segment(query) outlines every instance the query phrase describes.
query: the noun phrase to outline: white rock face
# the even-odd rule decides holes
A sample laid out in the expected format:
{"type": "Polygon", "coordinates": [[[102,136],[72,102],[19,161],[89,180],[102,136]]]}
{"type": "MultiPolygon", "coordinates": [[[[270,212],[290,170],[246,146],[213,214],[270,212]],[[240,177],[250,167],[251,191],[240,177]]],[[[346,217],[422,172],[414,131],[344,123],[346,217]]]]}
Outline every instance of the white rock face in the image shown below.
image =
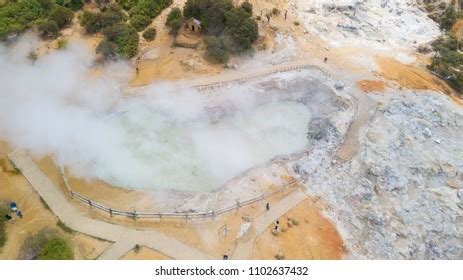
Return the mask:
{"type": "Polygon", "coordinates": [[[352,46],[365,47],[386,50],[394,48],[408,48],[412,46],[430,41],[440,34],[438,26],[423,12],[406,0],[370,0],[366,1],[354,0],[291,0],[291,6],[296,10],[308,30],[322,37],[335,47],[342,46],[352,46]]]}
{"type": "Polygon", "coordinates": [[[317,153],[309,156],[302,160],[294,163],[293,170],[301,176],[308,178],[307,189],[310,194],[320,196],[328,207],[327,214],[333,219],[354,257],[373,259],[463,259],[463,191],[450,186],[446,183],[451,179],[454,185],[461,185],[463,178],[463,149],[461,142],[463,135],[463,109],[451,101],[445,95],[429,92],[409,93],[402,95],[396,92],[390,92],[394,96],[389,100],[384,100],[384,110],[378,110],[369,124],[359,132],[359,152],[351,161],[343,163],[333,162],[335,150],[317,149],[317,153]],[[438,138],[441,144],[434,143],[438,138]]]}

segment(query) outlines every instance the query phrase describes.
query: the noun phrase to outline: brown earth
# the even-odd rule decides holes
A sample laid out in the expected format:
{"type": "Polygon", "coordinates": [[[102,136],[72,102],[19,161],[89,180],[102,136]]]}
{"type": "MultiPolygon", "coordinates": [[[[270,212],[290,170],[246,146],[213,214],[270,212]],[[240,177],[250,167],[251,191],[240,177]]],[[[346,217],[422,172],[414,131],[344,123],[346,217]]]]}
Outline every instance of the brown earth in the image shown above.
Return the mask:
{"type": "Polygon", "coordinates": [[[357,82],[357,86],[363,91],[367,93],[374,92],[380,93],[384,92],[385,88],[385,84],[384,81],[378,80],[361,80],[357,82]]]}
{"type": "Polygon", "coordinates": [[[454,25],[451,30],[453,32],[457,35],[458,38],[463,39],[463,19],[459,19],[454,25]]]}
{"type": "Polygon", "coordinates": [[[303,260],[336,259],[341,259],[345,254],[345,249],[341,238],[334,225],[326,218],[320,214],[320,207],[316,205],[312,199],[307,199],[279,219],[282,231],[278,236],[273,235],[271,231],[274,225],[270,226],[265,233],[263,233],[257,241],[251,259],[275,259],[277,254],[284,256],[285,259],[294,260],[299,259],[303,260]],[[296,225],[288,226],[288,218],[299,223],[296,225]]]}
{"type": "Polygon", "coordinates": [[[415,67],[416,66],[402,64],[393,58],[380,56],[376,58],[379,69],[378,74],[388,80],[394,81],[401,87],[411,89],[440,91],[447,94],[452,95],[453,91],[447,84],[431,73],[427,69],[415,67]]]}
{"type": "Polygon", "coordinates": [[[130,251],[124,256],[120,259],[125,260],[170,260],[172,259],[167,256],[163,255],[163,254],[146,247],[140,247],[139,251],[137,252],[136,253],[134,249],[130,251]]]}
{"type": "Polygon", "coordinates": [[[4,247],[0,251],[0,259],[17,259],[20,255],[20,249],[26,239],[43,229],[47,228],[55,231],[71,242],[76,259],[94,259],[100,255],[107,247],[110,243],[79,233],[74,233],[70,234],[63,231],[57,224],[58,220],[50,211],[46,209],[40,198],[20,173],[14,172],[14,169],[7,158],[10,148],[7,143],[0,141],[0,161],[1,165],[0,172],[0,201],[3,205],[8,206],[9,201],[15,201],[24,215],[22,219],[13,214],[14,223],[7,223],[7,241],[4,247]]]}

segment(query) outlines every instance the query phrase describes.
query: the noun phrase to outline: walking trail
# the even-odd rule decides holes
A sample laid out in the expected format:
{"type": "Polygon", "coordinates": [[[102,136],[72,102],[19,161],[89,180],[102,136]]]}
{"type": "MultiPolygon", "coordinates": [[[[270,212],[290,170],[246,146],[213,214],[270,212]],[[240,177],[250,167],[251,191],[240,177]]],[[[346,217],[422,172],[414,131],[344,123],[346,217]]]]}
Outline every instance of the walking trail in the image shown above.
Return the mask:
{"type": "Polygon", "coordinates": [[[251,253],[257,239],[264,231],[284,214],[289,211],[307,198],[305,194],[298,189],[297,189],[276,203],[275,203],[270,206],[270,210],[263,213],[258,217],[254,220],[251,227],[241,241],[237,246],[232,256],[232,259],[241,260],[248,259],[251,253]]]}
{"type": "Polygon", "coordinates": [[[115,242],[110,248],[99,257],[102,259],[119,259],[137,244],[148,247],[172,258],[177,259],[212,259],[212,257],[190,246],[156,231],[152,230],[138,230],[93,219],[86,217],[68,201],[64,195],[50,180],[24,151],[18,150],[14,150],[9,156],[17,168],[19,168],[26,179],[44,200],[47,203],[51,210],[61,221],[74,230],[88,235],[115,242]]]}

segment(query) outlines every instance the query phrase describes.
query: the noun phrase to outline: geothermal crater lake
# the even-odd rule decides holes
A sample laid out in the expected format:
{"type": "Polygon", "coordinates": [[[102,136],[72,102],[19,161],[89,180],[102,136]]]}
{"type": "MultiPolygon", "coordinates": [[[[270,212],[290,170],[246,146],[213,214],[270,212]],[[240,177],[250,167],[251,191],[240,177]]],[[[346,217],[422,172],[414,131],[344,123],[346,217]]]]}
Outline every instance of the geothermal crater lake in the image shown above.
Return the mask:
{"type": "Polygon", "coordinates": [[[113,167],[115,162],[108,161],[95,163],[96,175],[101,179],[115,186],[137,189],[173,189],[185,191],[212,191],[222,186],[228,181],[254,166],[263,164],[279,155],[285,155],[301,151],[307,144],[306,134],[311,115],[310,109],[302,103],[290,100],[271,101],[239,109],[214,108],[188,112],[185,116],[159,106],[140,103],[133,105],[127,110],[109,119],[111,125],[118,127],[123,135],[123,141],[127,156],[123,159],[128,167],[125,171],[113,167]]]}

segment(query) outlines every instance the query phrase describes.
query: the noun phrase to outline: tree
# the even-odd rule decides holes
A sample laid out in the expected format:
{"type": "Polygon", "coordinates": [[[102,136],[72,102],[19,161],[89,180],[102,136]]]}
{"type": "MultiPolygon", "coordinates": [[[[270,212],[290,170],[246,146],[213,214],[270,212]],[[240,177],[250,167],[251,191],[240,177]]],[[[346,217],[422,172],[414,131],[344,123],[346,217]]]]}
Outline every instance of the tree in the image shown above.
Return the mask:
{"type": "Polygon", "coordinates": [[[192,17],[197,19],[201,21],[203,28],[209,35],[213,35],[218,36],[222,33],[225,28],[225,13],[229,11],[234,8],[232,0],[187,0],[184,7],[184,16],[187,20],[192,17]]]}
{"type": "Polygon", "coordinates": [[[155,39],[156,35],[156,29],[154,28],[148,28],[142,35],[147,41],[151,41],[155,39]]]}
{"type": "Polygon", "coordinates": [[[46,39],[53,39],[58,37],[59,35],[59,28],[56,22],[48,20],[43,22],[38,25],[38,30],[41,38],[46,39]]]}
{"type": "Polygon", "coordinates": [[[210,61],[214,63],[219,63],[219,64],[228,62],[230,55],[227,49],[226,42],[224,38],[222,37],[209,36],[205,38],[206,52],[206,58],[210,61]]]}
{"type": "Polygon", "coordinates": [[[104,40],[100,42],[96,49],[96,53],[100,54],[106,59],[116,59],[117,57],[117,52],[118,46],[114,43],[106,39],[104,39],[104,40]]]}
{"type": "Polygon", "coordinates": [[[242,9],[235,8],[225,14],[226,22],[226,28],[225,33],[232,39],[235,44],[233,51],[239,52],[248,49],[252,47],[252,43],[256,41],[258,37],[258,26],[256,21],[248,16],[247,12],[242,9]]]}
{"type": "Polygon", "coordinates": [[[0,7],[0,40],[5,40],[9,36],[14,34],[18,34],[23,31],[32,26],[32,23],[38,19],[43,18],[45,14],[45,12],[40,3],[35,0],[23,0],[21,1],[13,2],[9,2],[5,5],[0,7]]]}
{"type": "Polygon", "coordinates": [[[57,25],[59,29],[62,29],[71,25],[74,15],[73,11],[68,8],[62,6],[56,5],[51,11],[49,16],[49,20],[52,21],[56,22],[57,25]]]}
{"type": "Polygon", "coordinates": [[[168,15],[166,21],[166,26],[170,27],[171,30],[170,31],[171,34],[177,34],[180,28],[183,21],[183,18],[181,10],[178,8],[173,8],[168,15]]]}
{"type": "Polygon", "coordinates": [[[151,23],[151,19],[148,16],[140,14],[135,14],[130,20],[130,24],[138,31],[140,31],[144,29],[151,23]]]}

